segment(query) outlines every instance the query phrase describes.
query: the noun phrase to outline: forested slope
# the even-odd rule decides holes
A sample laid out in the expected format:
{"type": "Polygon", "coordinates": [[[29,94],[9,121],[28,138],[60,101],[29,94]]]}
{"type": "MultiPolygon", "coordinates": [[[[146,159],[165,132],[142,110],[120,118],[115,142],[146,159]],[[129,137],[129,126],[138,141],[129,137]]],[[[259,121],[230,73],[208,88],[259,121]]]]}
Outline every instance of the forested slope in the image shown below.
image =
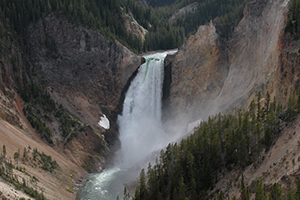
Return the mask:
{"type": "Polygon", "coordinates": [[[189,34],[196,31],[198,26],[213,20],[218,24],[218,29],[223,37],[227,38],[232,32],[234,28],[241,18],[243,9],[245,5],[250,0],[238,0],[218,1],[220,0],[209,1],[199,0],[196,12],[188,14],[183,17],[177,19],[175,23],[168,22],[168,18],[179,9],[189,4],[195,2],[190,0],[155,2],[157,1],[148,1],[149,7],[140,4],[134,0],[113,0],[109,1],[103,0],[99,1],[59,0],[47,0],[49,1],[33,0],[26,1],[14,0],[12,1],[4,0],[0,2],[0,13],[18,33],[22,33],[29,24],[45,17],[52,12],[59,16],[67,17],[70,22],[77,24],[100,30],[104,35],[112,40],[116,39],[136,52],[148,51],[153,50],[178,48],[189,34]],[[127,31],[124,26],[124,19],[121,13],[132,13],[137,22],[149,31],[143,44],[141,38],[134,36],[127,31]]]}
{"type": "Polygon", "coordinates": [[[228,0],[224,1],[216,0],[191,0],[173,1],[175,0],[166,1],[148,0],[147,3],[157,9],[159,15],[163,18],[170,18],[173,13],[179,9],[192,3],[196,2],[197,7],[195,12],[190,12],[183,16],[177,18],[172,25],[178,27],[182,27],[186,36],[196,32],[198,27],[207,23],[211,20],[213,20],[217,27],[221,37],[226,39],[233,33],[234,27],[238,24],[240,20],[243,16],[243,12],[245,5],[250,0],[228,0]]]}
{"type": "MultiPolygon", "coordinates": [[[[276,94],[280,97],[281,103],[271,98],[268,91],[263,98],[258,91],[268,87],[262,84],[260,88],[253,89],[256,97],[245,110],[239,109],[225,111],[232,114],[219,114],[208,117],[207,121],[203,122],[195,129],[193,134],[180,142],[171,144],[160,154],[155,163],[149,164],[148,169],[142,170],[134,199],[145,199],[149,198],[160,199],[211,199],[299,199],[300,184],[299,173],[299,119],[300,91],[295,92],[294,89],[299,90],[299,85],[297,81],[299,77],[299,37],[297,12],[299,1],[291,1],[289,6],[288,19],[285,31],[279,31],[280,43],[282,48],[274,50],[280,52],[279,57],[281,64],[278,68],[273,66],[272,71],[278,70],[274,81],[277,87],[276,94]],[[243,173],[247,174],[247,182],[245,181],[243,173]]],[[[251,10],[249,5],[247,12],[262,19],[261,10],[266,9],[258,6],[251,10]]],[[[237,76],[232,76],[230,84],[236,83],[241,84],[237,76]]],[[[264,5],[264,1],[254,1],[251,5],[264,5]]],[[[240,50],[235,56],[241,55],[240,61],[246,58],[240,50]]],[[[281,1],[282,7],[288,5],[286,1],[281,1]]],[[[241,104],[238,106],[244,106],[249,104],[241,104]]],[[[252,52],[247,48],[247,53],[252,52]]],[[[246,16],[248,20],[252,16],[246,16]]],[[[249,30],[253,31],[253,25],[249,30]]],[[[237,72],[236,68],[231,70],[237,72]]],[[[272,85],[269,81],[265,83],[272,85]]],[[[247,35],[246,30],[243,35],[247,35]]],[[[258,67],[253,64],[253,68],[258,67]]],[[[270,47],[269,42],[266,46],[270,47]]],[[[257,34],[259,39],[261,35],[257,34]]],[[[238,90],[238,86],[234,88],[238,90]]]]}
{"type": "MultiPolygon", "coordinates": [[[[295,96],[295,91],[289,99],[288,107],[285,110],[275,99],[271,101],[269,94],[263,99],[259,93],[256,99],[252,101],[250,107],[246,110],[237,109],[231,114],[219,114],[212,116],[206,121],[201,123],[194,131],[192,135],[178,143],[169,144],[167,148],[161,151],[159,157],[153,165],[150,164],[146,170],[143,169],[140,175],[139,184],[136,190],[134,199],[176,199],[180,200],[191,199],[206,199],[217,196],[208,196],[209,192],[224,175],[234,170],[242,172],[247,166],[252,165],[258,167],[264,158],[261,156],[262,152],[268,152],[273,143],[281,134],[282,129],[288,124],[293,122],[295,118],[300,112],[300,98],[295,96]]],[[[279,184],[275,184],[269,192],[269,199],[275,199],[287,197],[291,195],[298,199],[299,194],[292,192],[296,190],[293,185],[289,185],[290,189],[289,192],[283,190],[279,184]]],[[[255,194],[255,199],[267,199],[266,188],[261,180],[257,180],[256,184],[256,188],[253,192],[253,186],[251,192],[255,194]]],[[[240,198],[245,199],[250,199],[250,194],[249,189],[251,182],[246,184],[243,179],[239,186],[240,190],[240,198]]],[[[221,190],[218,194],[217,199],[225,199],[225,194],[221,190]]],[[[295,159],[292,164],[295,165],[295,159]]]]}

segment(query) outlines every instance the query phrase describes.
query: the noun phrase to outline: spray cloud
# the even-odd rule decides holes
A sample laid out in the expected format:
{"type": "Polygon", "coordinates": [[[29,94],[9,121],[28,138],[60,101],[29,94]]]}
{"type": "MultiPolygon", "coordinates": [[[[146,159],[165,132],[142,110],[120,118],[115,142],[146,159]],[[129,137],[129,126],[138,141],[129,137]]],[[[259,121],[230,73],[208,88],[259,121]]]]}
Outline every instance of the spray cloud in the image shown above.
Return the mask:
{"type": "Polygon", "coordinates": [[[142,160],[153,151],[163,148],[170,140],[164,130],[161,121],[161,111],[162,103],[161,105],[163,79],[164,59],[167,53],[175,53],[176,51],[167,52],[152,54],[145,57],[147,62],[140,66],[138,74],[132,82],[126,94],[123,106],[123,113],[118,118],[118,122],[120,129],[121,148],[117,159],[120,166],[127,168],[142,160]]]}

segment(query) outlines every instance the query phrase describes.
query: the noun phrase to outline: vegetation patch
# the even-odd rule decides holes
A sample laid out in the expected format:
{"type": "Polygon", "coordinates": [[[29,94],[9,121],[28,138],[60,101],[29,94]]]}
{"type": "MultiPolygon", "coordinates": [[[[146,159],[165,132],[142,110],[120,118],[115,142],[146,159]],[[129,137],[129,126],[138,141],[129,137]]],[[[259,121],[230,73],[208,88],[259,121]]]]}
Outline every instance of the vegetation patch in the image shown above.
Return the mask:
{"type": "Polygon", "coordinates": [[[39,85],[32,83],[30,84],[24,84],[24,88],[21,92],[22,98],[26,101],[26,105],[23,110],[23,111],[31,125],[41,136],[43,139],[44,137],[48,143],[53,144],[52,138],[53,134],[51,130],[47,125],[52,123],[55,117],[59,123],[59,131],[62,137],[66,139],[64,143],[69,142],[81,132],[83,131],[85,126],[78,118],[74,116],[65,109],[61,104],[57,105],[51,97],[49,93],[41,84],[39,85]]]}
{"type": "MultiPolygon", "coordinates": [[[[212,188],[224,172],[240,168],[244,168],[251,164],[257,165],[264,158],[260,156],[263,150],[268,150],[276,138],[281,134],[282,126],[287,122],[291,122],[300,112],[300,98],[294,93],[290,96],[287,109],[283,111],[282,106],[274,99],[272,103],[268,92],[263,102],[260,92],[256,99],[251,102],[250,107],[246,110],[238,109],[232,114],[219,114],[209,117],[207,121],[203,121],[199,127],[195,128],[194,133],[187,138],[178,143],[169,144],[165,150],[161,150],[160,155],[156,160],[154,165],[149,164],[147,171],[143,169],[141,172],[138,186],[135,193],[135,199],[203,199],[207,198],[207,191],[212,188]]],[[[244,183],[241,183],[243,190],[243,194],[248,196],[244,183]]],[[[279,185],[274,185],[274,190],[280,191],[279,185]]],[[[264,188],[261,184],[256,187],[264,188]]],[[[221,194],[220,199],[224,199],[221,194]]],[[[255,191],[259,192],[260,188],[255,191]]]]}
{"type": "Polygon", "coordinates": [[[44,200],[46,199],[43,193],[43,189],[38,187],[39,180],[34,176],[29,175],[26,171],[25,167],[20,167],[19,164],[20,159],[24,165],[38,166],[44,170],[51,172],[58,167],[56,161],[52,161],[52,158],[43,153],[38,153],[37,149],[33,149],[32,154],[29,154],[31,148],[24,147],[23,156],[20,155],[20,150],[16,151],[14,155],[15,166],[12,162],[12,158],[6,156],[6,148],[3,144],[2,151],[0,154],[0,176],[6,181],[10,183],[15,186],[16,190],[20,190],[32,197],[38,200],[44,200]],[[22,173],[18,175],[20,173],[16,173],[16,170],[22,173]]]}

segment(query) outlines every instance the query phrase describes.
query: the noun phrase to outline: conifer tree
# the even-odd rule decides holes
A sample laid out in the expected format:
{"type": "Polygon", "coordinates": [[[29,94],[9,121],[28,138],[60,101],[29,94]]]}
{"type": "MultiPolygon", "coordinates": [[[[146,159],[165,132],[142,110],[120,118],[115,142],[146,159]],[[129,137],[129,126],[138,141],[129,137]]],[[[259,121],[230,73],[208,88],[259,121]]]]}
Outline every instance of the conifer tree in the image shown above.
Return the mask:
{"type": "Polygon", "coordinates": [[[255,196],[255,200],[265,200],[267,199],[266,194],[265,187],[263,183],[262,184],[262,180],[257,180],[256,186],[255,190],[256,188],[255,196]]]}
{"type": "Polygon", "coordinates": [[[269,196],[269,200],[281,200],[285,199],[283,197],[283,191],[281,187],[278,183],[276,183],[272,186],[269,196]]]}
{"type": "Polygon", "coordinates": [[[300,179],[298,179],[297,184],[297,186],[295,194],[295,199],[300,200],[300,179]]]}
{"type": "Polygon", "coordinates": [[[289,200],[295,200],[296,199],[291,187],[290,187],[288,191],[286,199],[289,200]]]}
{"type": "Polygon", "coordinates": [[[178,198],[176,199],[181,200],[185,200],[185,196],[186,188],[184,181],[184,179],[181,175],[180,181],[178,187],[178,191],[177,189],[178,193],[178,198]]]}

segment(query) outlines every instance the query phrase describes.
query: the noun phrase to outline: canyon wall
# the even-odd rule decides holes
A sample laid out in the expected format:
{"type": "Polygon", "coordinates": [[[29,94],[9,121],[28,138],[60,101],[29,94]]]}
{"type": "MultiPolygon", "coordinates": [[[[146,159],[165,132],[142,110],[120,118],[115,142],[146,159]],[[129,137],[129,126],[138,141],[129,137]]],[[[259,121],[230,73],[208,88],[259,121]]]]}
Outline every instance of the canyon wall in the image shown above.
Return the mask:
{"type": "MultiPolygon", "coordinates": [[[[18,149],[28,148],[28,153],[31,157],[32,149],[36,148],[39,152],[43,152],[57,162],[58,168],[52,173],[37,169],[29,163],[18,165],[26,168],[27,175],[34,176],[39,180],[38,187],[42,189],[47,199],[75,199],[75,193],[78,186],[76,181],[83,178],[87,175],[86,171],[100,171],[120,144],[118,138],[117,115],[121,112],[126,90],[144,59],[136,55],[117,41],[109,41],[98,31],[70,23],[66,20],[50,14],[28,28],[26,34],[26,54],[18,44],[17,38],[9,35],[9,30],[2,30],[1,34],[7,31],[7,36],[1,38],[0,49],[0,132],[0,146],[5,145],[7,150],[7,158],[13,158],[18,149]],[[61,136],[61,128],[59,119],[53,115],[64,108],[72,119],[76,119],[82,126],[77,135],[70,139],[61,136]],[[36,103],[41,97],[27,101],[23,101],[20,94],[27,96],[32,96],[33,85],[44,86],[56,104],[47,113],[43,109],[43,105],[36,103]],[[43,135],[39,132],[37,127],[32,127],[24,114],[30,107],[36,111],[34,119],[42,119],[44,124],[51,129],[53,144],[46,141],[43,135]],[[104,113],[110,121],[110,129],[106,129],[98,125],[100,118],[104,113]],[[11,41],[7,41],[2,38],[15,38],[11,41]]],[[[43,93],[43,88],[38,92],[43,93]]]]}
{"type": "MultiPolygon", "coordinates": [[[[49,16],[28,28],[29,45],[31,50],[29,55],[33,65],[33,72],[42,84],[47,87],[53,99],[82,121],[91,127],[90,131],[91,135],[87,137],[81,135],[70,142],[67,152],[70,157],[74,157],[74,151],[78,151],[77,156],[84,160],[86,150],[96,152],[101,154],[105,154],[106,148],[104,143],[108,142],[109,147],[109,151],[113,149],[116,142],[118,142],[118,128],[116,124],[117,114],[121,112],[124,95],[123,89],[127,86],[130,78],[138,68],[142,62],[142,58],[137,56],[117,41],[113,42],[108,40],[98,31],[77,26],[62,19],[58,19],[53,14],[49,16]],[[101,128],[98,123],[103,113],[107,116],[111,124],[109,131],[101,128]],[[98,135],[105,138],[105,142],[101,138],[100,141],[98,135]],[[50,40],[50,45],[44,42],[50,40]],[[84,145],[81,150],[81,145],[84,145]]],[[[78,158],[74,158],[79,164],[83,164],[78,158]]]]}
{"type": "MultiPolygon", "coordinates": [[[[279,78],[282,82],[290,81],[283,78],[278,71],[285,57],[284,54],[282,40],[284,36],[285,21],[288,9],[288,0],[257,0],[247,4],[244,10],[244,16],[236,28],[230,40],[224,45],[217,34],[213,23],[200,27],[195,35],[190,37],[186,43],[181,47],[175,57],[167,60],[166,68],[171,67],[172,74],[170,87],[168,107],[171,112],[171,116],[180,119],[183,117],[187,118],[190,122],[201,118],[205,119],[209,115],[219,112],[224,112],[238,106],[243,108],[248,105],[255,95],[260,91],[264,94],[269,91],[272,97],[281,95],[283,89],[279,89],[283,83],[278,83],[279,78]]],[[[297,82],[298,78],[294,77],[294,82],[297,82]]]]}

